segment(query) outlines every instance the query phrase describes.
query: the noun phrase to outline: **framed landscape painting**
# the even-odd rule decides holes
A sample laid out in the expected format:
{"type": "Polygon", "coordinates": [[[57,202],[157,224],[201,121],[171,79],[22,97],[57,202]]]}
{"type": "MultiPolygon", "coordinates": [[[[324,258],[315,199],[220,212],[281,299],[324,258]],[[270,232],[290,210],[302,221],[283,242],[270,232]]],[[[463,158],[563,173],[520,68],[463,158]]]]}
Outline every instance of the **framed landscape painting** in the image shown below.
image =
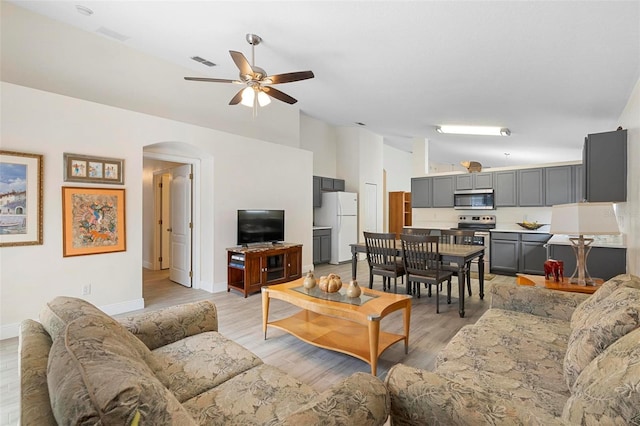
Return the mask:
{"type": "Polygon", "coordinates": [[[78,182],[108,184],[124,184],[124,160],[114,158],[85,156],[79,154],[63,153],[64,163],[64,180],[70,182],[78,182]]]}
{"type": "Polygon", "coordinates": [[[43,244],[43,233],[42,229],[43,215],[43,155],[0,150],[0,247],[8,246],[39,245],[43,244]]]}
{"type": "Polygon", "coordinates": [[[74,187],[62,187],[63,223],[63,257],[126,251],[125,217],[125,189],[74,187]]]}

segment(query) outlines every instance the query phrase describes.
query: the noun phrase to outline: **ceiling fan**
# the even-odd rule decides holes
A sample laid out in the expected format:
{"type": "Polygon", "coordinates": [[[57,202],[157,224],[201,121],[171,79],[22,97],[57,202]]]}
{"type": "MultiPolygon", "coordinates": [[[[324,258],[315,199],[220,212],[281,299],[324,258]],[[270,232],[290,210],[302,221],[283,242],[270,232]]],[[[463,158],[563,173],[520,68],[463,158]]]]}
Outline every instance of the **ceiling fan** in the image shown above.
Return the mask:
{"type": "Polygon", "coordinates": [[[315,77],[312,71],[304,71],[287,73],[272,75],[268,76],[265,70],[255,65],[255,55],[254,50],[256,46],[262,41],[261,37],[254,34],[246,34],[246,41],[252,46],[252,60],[251,65],[241,52],[233,51],[228,51],[239,70],[239,80],[220,79],[214,78],[184,77],[185,80],[196,81],[229,83],[244,84],[246,87],[241,90],[230,100],[229,105],[235,105],[239,103],[248,106],[253,107],[255,113],[257,106],[266,106],[271,102],[270,97],[289,104],[295,104],[297,100],[281,91],[270,86],[272,85],[293,82],[313,78],[315,77]]]}

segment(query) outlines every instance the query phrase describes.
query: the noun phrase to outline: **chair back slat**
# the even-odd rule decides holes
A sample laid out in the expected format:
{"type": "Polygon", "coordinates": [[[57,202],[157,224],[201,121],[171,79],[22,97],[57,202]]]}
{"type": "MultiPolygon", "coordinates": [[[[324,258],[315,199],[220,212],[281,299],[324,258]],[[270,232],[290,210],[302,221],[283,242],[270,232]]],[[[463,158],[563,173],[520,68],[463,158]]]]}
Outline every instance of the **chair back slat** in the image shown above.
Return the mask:
{"type": "Polygon", "coordinates": [[[441,268],[441,260],[439,250],[439,237],[435,236],[401,234],[402,253],[406,271],[410,274],[421,275],[427,273],[438,273],[441,268]]]}
{"type": "Polygon", "coordinates": [[[371,266],[388,269],[395,269],[397,264],[398,256],[398,252],[396,246],[396,237],[395,233],[378,233],[364,232],[367,258],[368,261],[371,266]]]}
{"type": "Polygon", "coordinates": [[[471,230],[442,230],[440,233],[440,242],[443,244],[453,244],[472,245],[475,231],[471,230]]]}

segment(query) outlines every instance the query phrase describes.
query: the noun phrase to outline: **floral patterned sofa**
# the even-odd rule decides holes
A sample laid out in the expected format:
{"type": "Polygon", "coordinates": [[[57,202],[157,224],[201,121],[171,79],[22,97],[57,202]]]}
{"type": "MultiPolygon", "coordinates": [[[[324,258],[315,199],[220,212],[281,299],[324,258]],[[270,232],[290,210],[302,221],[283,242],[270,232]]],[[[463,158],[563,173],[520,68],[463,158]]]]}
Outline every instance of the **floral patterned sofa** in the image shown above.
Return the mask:
{"type": "Polygon", "coordinates": [[[26,320],[20,326],[21,424],[26,425],[84,424],[99,425],[160,425],[347,424],[382,425],[388,419],[389,397],[382,380],[368,374],[358,372],[321,394],[277,368],[264,364],[257,356],[217,332],[218,324],[216,306],[206,301],[172,307],[116,321],[85,300],[59,296],[41,311],[40,322],[26,320]]]}
{"type": "Polygon", "coordinates": [[[620,275],[608,281],[591,296],[509,284],[493,284],[491,307],[475,324],[463,327],[437,357],[435,371],[429,372],[398,364],[389,371],[385,380],[391,396],[391,425],[474,425],[485,424],[508,425],[553,425],[640,424],[640,278],[630,275],[620,275]]]}

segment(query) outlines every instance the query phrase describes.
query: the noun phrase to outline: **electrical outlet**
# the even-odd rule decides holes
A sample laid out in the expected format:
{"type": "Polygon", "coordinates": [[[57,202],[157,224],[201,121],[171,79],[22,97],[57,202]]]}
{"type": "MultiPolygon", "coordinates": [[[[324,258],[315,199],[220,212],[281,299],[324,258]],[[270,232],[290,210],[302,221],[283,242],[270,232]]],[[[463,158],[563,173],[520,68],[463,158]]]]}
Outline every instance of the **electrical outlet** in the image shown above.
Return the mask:
{"type": "Polygon", "coordinates": [[[91,293],[91,284],[84,284],[82,288],[82,295],[90,295],[91,293]]]}

